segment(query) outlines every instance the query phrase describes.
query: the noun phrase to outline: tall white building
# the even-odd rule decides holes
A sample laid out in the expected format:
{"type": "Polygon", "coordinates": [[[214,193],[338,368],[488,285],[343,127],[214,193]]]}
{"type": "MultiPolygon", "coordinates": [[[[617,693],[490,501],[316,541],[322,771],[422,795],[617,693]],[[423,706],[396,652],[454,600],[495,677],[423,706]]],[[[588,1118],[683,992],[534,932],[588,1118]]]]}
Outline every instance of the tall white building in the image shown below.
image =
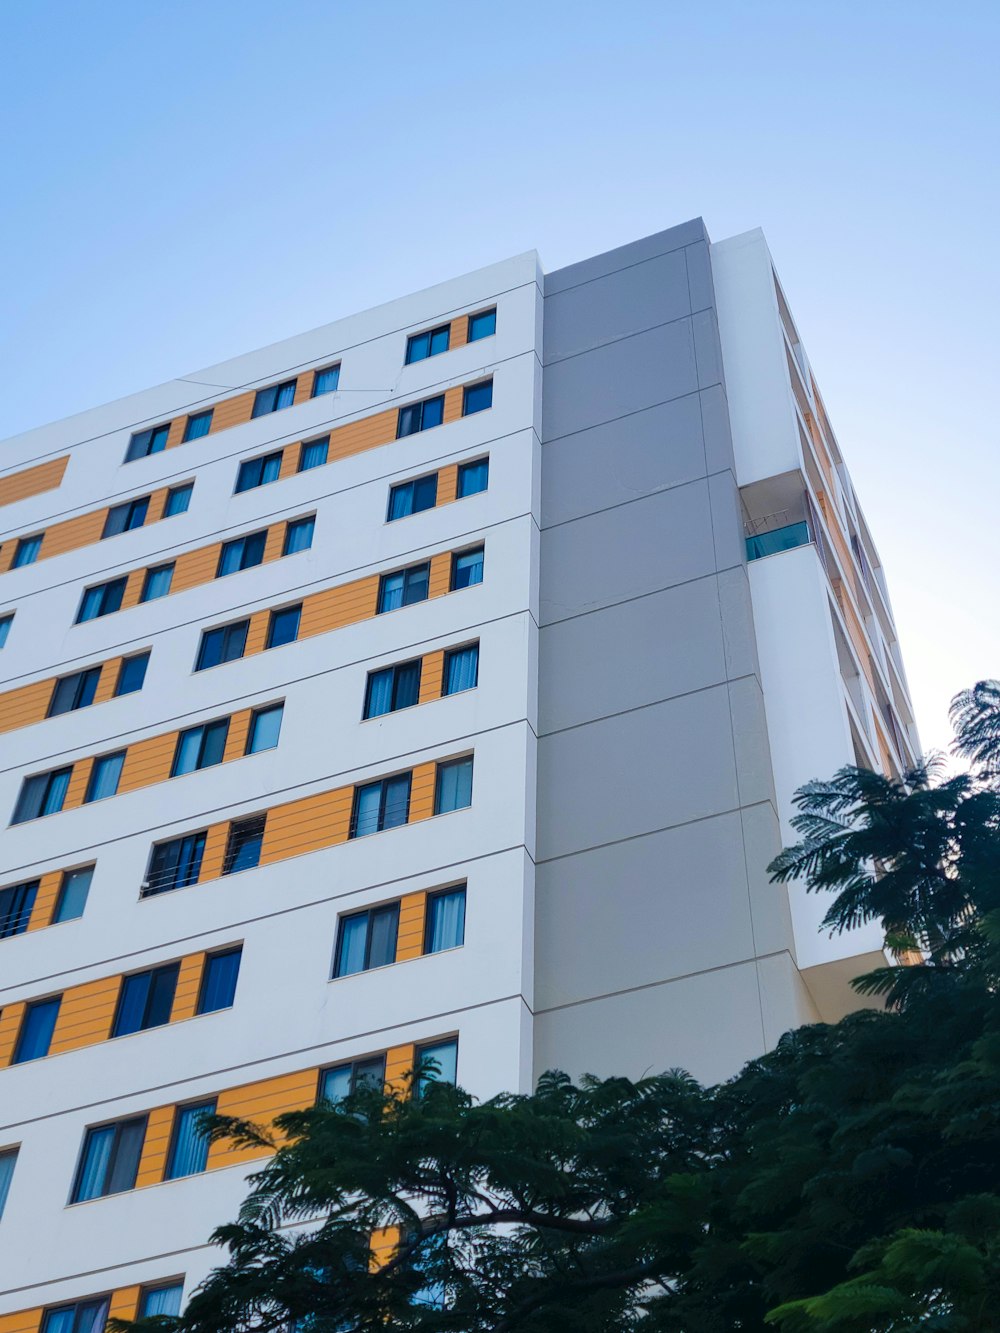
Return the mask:
{"type": "Polygon", "coordinates": [[[0,478],[0,817],[4,824],[0,902],[0,1333],[99,1333],[107,1312],[174,1311],[218,1259],[204,1238],[237,1210],[253,1159],[199,1139],[196,1116],[208,1108],[260,1119],[339,1093],[358,1077],[397,1078],[426,1051],[476,1096],[529,1087],[544,1068],[636,1075],[681,1064],[706,1081],[726,1077],[796,1024],[841,1016],[853,1003],[847,981],[881,954],[876,930],[830,941],[816,930],[825,904],[769,883],[765,866],[790,836],[791,795],[799,783],[855,762],[898,774],[915,758],[916,734],[881,566],[761,233],[712,244],[698,220],[547,275],[532,252],[7,441],[0,478]]]}

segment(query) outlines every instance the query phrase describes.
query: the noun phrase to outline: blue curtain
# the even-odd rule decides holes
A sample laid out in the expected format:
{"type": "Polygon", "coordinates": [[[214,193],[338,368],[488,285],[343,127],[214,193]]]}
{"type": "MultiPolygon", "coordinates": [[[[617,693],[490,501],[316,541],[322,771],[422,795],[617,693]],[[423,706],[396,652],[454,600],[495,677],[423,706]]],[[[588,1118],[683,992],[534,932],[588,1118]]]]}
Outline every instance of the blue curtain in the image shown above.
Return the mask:
{"type": "Polygon", "coordinates": [[[178,1109],[172,1150],[165,1179],[173,1179],[200,1173],[206,1169],[209,1141],[199,1128],[200,1119],[215,1112],[215,1100],[178,1109]]]}
{"type": "Polygon", "coordinates": [[[10,887],[0,892],[0,939],[11,938],[27,930],[40,881],[35,880],[10,887]]]}
{"type": "Polygon", "coordinates": [[[76,1306],[75,1333],[103,1333],[108,1318],[109,1306],[109,1300],[102,1300],[81,1302],[76,1306]]]}
{"type": "Polygon", "coordinates": [[[444,399],[443,395],[425,401],[422,406],[421,422],[420,429],[425,430],[440,425],[443,420],[444,399]]]}
{"type": "Polygon", "coordinates": [[[357,789],[355,805],[354,836],[360,837],[377,832],[379,827],[379,813],[382,790],[381,781],[357,789]]]}
{"type": "Polygon", "coordinates": [[[99,1197],[104,1193],[110,1165],[116,1128],[112,1125],[88,1130],[75,1192],[73,1197],[75,1202],[90,1200],[99,1197]]]}
{"type": "Polygon", "coordinates": [[[393,487],[390,494],[390,507],[388,517],[389,522],[411,515],[413,506],[413,483],[405,483],[393,487]]]}
{"type": "Polygon", "coordinates": [[[335,391],[339,383],[340,365],[322,370],[316,373],[312,397],[335,391]]]}
{"type": "Polygon", "coordinates": [[[488,486],[489,462],[487,458],[461,465],[458,475],[458,498],[464,498],[485,491],[488,486]]]}
{"type": "Polygon", "coordinates": [[[142,593],[141,601],[146,602],[158,599],[169,593],[174,569],[173,563],[165,566],[151,570],[147,573],[142,593]]]}
{"type": "Polygon", "coordinates": [[[311,548],[314,531],[314,519],[310,518],[290,523],[287,529],[284,550],[286,555],[296,553],[311,548]]]}
{"type": "Polygon", "coordinates": [[[59,1010],[61,996],[50,1000],[42,1001],[29,1005],[24,1018],[12,1063],[21,1063],[46,1056],[49,1050],[51,1040],[59,1010]]]}
{"type": "Polygon", "coordinates": [[[444,694],[449,695],[477,687],[479,651],[478,645],[472,645],[466,648],[456,650],[448,654],[444,694]]]}
{"type": "Polygon", "coordinates": [[[212,419],[212,409],[189,417],[185,427],[184,438],[185,442],[203,437],[209,433],[212,419]]]}
{"type": "Polygon", "coordinates": [[[72,773],[72,768],[67,768],[52,774],[45,800],[41,810],[42,816],[61,811],[72,773]]]}
{"type": "Polygon", "coordinates": [[[226,575],[239,570],[241,566],[244,544],[242,539],[236,539],[223,545],[219,568],[219,577],[226,575]]]}
{"type": "Polygon", "coordinates": [[[380,588],[378,611],[380,613],[388,612],[400,608],[403,603],[404,573],[400,572],[383,576],[380,588]]]}
{"type": "Polygon", "coordinates": [[[405,774],[386,780],[382,828],[386,829],[402,825],[407,822],[410,791],[410,774],[405,774]]]}
{"type": "Polygon", "coordinates": [[[392,697],[394,673],[392,668],[374,672],[369,676],[367,705],[365,713],[366,718],[378,717],[390,712],[392,707],[392,697]]]}
{"type": "Polygon", "coordinates": [[[0,1218],[2,1218],[8,1195],[18,1154],[16,1149],[0,1153],[0,1218]]]}
{"type": "Polygon", "coordinates": [[[432,953],[461,946],[464,942],[466,890],[462,888],[450,892],[438,894],[431,897],[428,904],[430,914],[427,932],[427,951],[432,953]]]}
{"type": "Polygon", "coordinates": [[[145,1290],[143,1294],[139,1314],[139,1318],[148,1318],[158,1316],[177,1316],[180,1312],[183,1287],[182,1283],[145,1290]]]}
{"type": "Polygon", "coordinates": [[[173,776],[189,773],[196,769],[201,748],[203,728],[197,727],[181,733],[173,767],[173,776]]]}
{"type": "Polygon", "coordinates": [[[368,912],[343,918],[341,923],[335,972],[336,977],[353,975],[364,970],[368,925],[368,912]]]}
{"type": "Polygon", "coordinates": [[[281,452],[268,456],[263,460],[261,471],[260,484],[268,484],[277,480],[280,472],[282,460],[281,452]]]}
{"type": "Polygon", "coordinates": [[[137,691],[142,688],[149,659],[149,652],[128,657],[123,661],[116,686],[115,695],[120,696],[137,691]]]}
{"type": "Polygon", "coordinates": [[[352,1068],[349,1064],[326,1070],[322,1076],[321,1091],[321,1097],[328,1102],[335,1103],[344,1099],[351,1092],[352,1068]]]}
{"type": "Polygon", "coordinates": [[[440,814],[468,807],[472,801],[473,762],[471,757],[438,766],[435,813],[440,814]]]}
{"type": "Polygon", "coordinates": [[[252,723],[248,753],[256,753],[277,747],[278,743],[283,715],[283,705],[278,705],[255,713],[252,723]]]}
{"type": "Polygon", "coordinates": [[[496,326],[496,309],[469,317],[468,340],[470,342],[495,334],[496,326]]]}
{"type": "Polygon", "coordinates": [[[128,1035],[142,1029],[151,978],[151,972],[144,972],[124,978],[112,1035],[117,1036],[128,1035]]]}
{"type": "Polygon", "coordinates": [[[169,491],[164,509],[164,517],[176,516],[188,510],[193,487],[190,483],[173,489],[169,491]]]}
{"type": "Polygon", "coordinates": [[[303,444],[298,471],[310,470],[315,467],[323,465],[327,462],[328,452],[328,439],[303,444]]]}
{"type": "Polygon", "coordinates": [[[198,1009],[198,1013],[208,1013],[228,1008],[233,1004],[241,959],[241,949],[236,949],[210,956],[207,961],[205,977],[198,1009]]]}
{"type": "Polygon", "coordinates": [[[105,799],[116,795],[125,757],[125,751],[95,759],[86,794],[86,801],[90,802],[105,799]]]}
{"type": "Polygon", "coordinates": [[[292,381],[282,385],[278,388],[275,406],[275,411],[292,405],[295,397],[296,381],[292,381]]]}
{"type": "Polygon", "coordinates": [[[453,583],[454,589],[459,589],[480,584],[483,578],[483,564],[484,554],[483,549],[461,554],[455,557],[453,583]]]}

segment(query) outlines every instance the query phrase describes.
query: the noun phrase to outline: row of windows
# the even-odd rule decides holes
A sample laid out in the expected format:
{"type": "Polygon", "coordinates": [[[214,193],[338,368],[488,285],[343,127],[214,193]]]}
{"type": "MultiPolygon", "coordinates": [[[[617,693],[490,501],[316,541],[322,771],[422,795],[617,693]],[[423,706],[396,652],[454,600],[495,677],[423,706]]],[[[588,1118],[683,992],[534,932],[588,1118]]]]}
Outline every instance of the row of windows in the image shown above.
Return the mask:
{"type": "MultiPolygon", "coordinates": [[[[439,474],[435,472],[392,486],[390,490],[387,515],[387,521],[393,521],[435,507],[437,503],[439,474]]],[[[488,486],[489,460],[487,456],[461,464],[457,468],[456,499],[466,498],[486,490],[488,486]]]]}
{"type": "MultiPolygon", "coordinates": [[[[444,418],[445,395],[444,393],[398,408],[396,438],[402,438],[441,425],[444,418]]],[[[468,416],[492,407],[493,380],[489,379],[475,384],[464,386],[463,393],[462,416],[468,416]]]]}
{"type": "MultiPolygon", "coordinates": [[[[27,930],[40,885],[40,879],[33,880],[0,889],[0,939],[9,938],[23,933],[27,930]]],[[[94,866],[90,865],[66,871],[62,875],[51,922],[55,924],[79,918],[83,914],[92,880],[94,866]]]]}
{"type": "MultiPolygon", "coordinates": [[[[109,1294],[49,1308],[44,1311],[39,1333],[103,1333],[109,1317],[111,1298],[109,1294]]],[[[180,1314],[184,1282],[177,1280],[141,1288],[136,1317],[141,1320],[161,1316],[176,1316],[180,1314]]],[[[0,1153],[0,1217],[5,1199],[3,1184],[5,1158],[11,1157],[10,1175],[13,1171],[13,1162],[17,1157],[16,1149],[8,1153],[0,1153]]]]}
{"type": "MultiPolygon", "coordinates": [[[[448,351],[450,346],[451,323],[407,337],[405,363],[411,364],[448,351]]],[[[496,328],[496,307],[468,316],[465,340],[470,343],[495,334],[496,328]]]]}

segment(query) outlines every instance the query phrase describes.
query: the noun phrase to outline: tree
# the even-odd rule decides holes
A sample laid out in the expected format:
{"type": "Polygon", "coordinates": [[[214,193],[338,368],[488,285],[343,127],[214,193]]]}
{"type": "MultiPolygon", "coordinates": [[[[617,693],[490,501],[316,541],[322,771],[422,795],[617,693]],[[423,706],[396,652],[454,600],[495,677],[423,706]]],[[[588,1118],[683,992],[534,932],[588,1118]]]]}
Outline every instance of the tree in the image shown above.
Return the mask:
{"type": "Polygon", "coordinates": [[[639,1081],[545,1076],[532,1096],[504,1094],[479,1105],[463,1090],[433,1082],[423,1090],[363,1087],[342,1102],[280,1117],[273,1130],[217,1118],[212,1134],[277,1148],[255,1177],[238,1218],[212,1236],[229,1253],[175,1322],[177,1333],[270,1333],[384,1333],[384,1329],[474,1333],[722,1333],[776,1329],[781,1333],[979,1333],[1000,1323],[1000,684],[984,681],[955,700],[956,750],[972,762],[972,772],[948,778],[932,762],[900,781],[851,767],[799,791],[794,825],[801,840],[773,862],[773,878],[835,895],[825,922],[834,932],[879,919],[896,961],[855,983],[886,1005],[794,1031],[724,1086],[704,1089],[680,1070],[639,1081]]]}

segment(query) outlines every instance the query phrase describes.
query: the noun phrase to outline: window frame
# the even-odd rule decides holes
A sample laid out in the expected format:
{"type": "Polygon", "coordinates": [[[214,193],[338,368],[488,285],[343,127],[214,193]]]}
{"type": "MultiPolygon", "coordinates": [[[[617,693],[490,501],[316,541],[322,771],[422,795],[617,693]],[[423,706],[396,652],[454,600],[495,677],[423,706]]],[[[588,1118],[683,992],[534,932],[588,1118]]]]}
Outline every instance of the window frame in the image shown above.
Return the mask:
{"type": "Polygon", "coordinates": [[[496,335],[497,306],[495,305],[472,313],[467,316],[466,340],[467,344],[492,336],[496,335]],[[475,321],[493,314],[494,320],[493,329],[488,333],[473,336],[473,329],[475,321]]]}
{"type": "Polygon", "coordinates": [[[145,568],[139,600],[139,605],[158,600],[170,594],[172,590],[172,581],[176,563],[174,560],[145,568]],[[165,590],[153,596],[149,595],[151,587],[156,576],[164,575],[168,575],[165,590]]]}
{"type": "Polygon", "coordinates": [[[81,1312],[104,1307],[104,1325],[106,1325],[110,1310],[112,1293],[102,1293],[97,1295],[70,1302],[63,1302],[43,1308],[39,1328],[41,1333],[49,1333],[49,1321],[51,1317],[71,1309],[73,1313],[73,1320],[69,1333],[91,1333],[93,1326],[92,1321],[85,1329],[81,1329],[81,1312]]]}
{"type": "Polygon", "coordinates": [[[185,1112],[200,1111],[204,1116],[217,1114],[218,1095],[210,1097],[174,1104],[170,1137],[163,1169],[163,1181],[186,1179],[205,1173],[207,1169],[207,1160],[212,1143],[205,1141],[205,1164],[200,1170],[179,1174],[172,1174],[182,1118],[185,1112]]]}
{"type": "Polygon", "coordinates": [[[348,841],[400,827],[405,827],[409,822],[410,808],[412,800],[412,768],[380,777],[369,782],[357,783],[353,787],[351,816],[349,826],[348,841]],[[378,785],[380,789],[376,827],[368,832],[360,834],[357,832],[359,799],[361,792],[378,785]],[[403,819],[386,827],[385,820],[389,783],[405,777],[407,781],[406,811],[403,819]]]}
{"type": "Polygon", "coordinates": [[[284,607],[272,608],[269,613],[268,625],[265,638],[264,652],[276,647],[284,646],[298,641],[303,605],[302,601],[284,607]],[[296,611],[296,623],[294,637],[285,639],[278,643],[273,642],[273,631],[278,617],[289,614],[296,611]]]}
{"type": "Polygon", "coordinates": [[[427,891],[425,896],[424,925],[421,956],[430,956],[464,947],[468,902],[468,881],[462,881],[458,883],[427,891]],[[462,938],[459,943],[434,950],[430,949],[431,921],[431,902],[459,893],[463,894],[464,904],[462,927],[462,938]]]}
{"type": "Polygon", "coordinates": [[[419,696],[422,678],[423,657],[418,657],[368,671],[363,703],[362,721],[373,720],[420,705],[419,696]],[[390,706],[385,712],[373,714],[369,711],[371,701],[372,683],[374,678],[388,671],[392,671],[393,675],[390,693],[390,706]],[[399,685],[399,674],[404,668],[416,666],[416,697],[412,703],[399,705],[397,701],[399,685]]]}
{"type": "Polygon", "coordinates": [[[10,1066],[26,1063],[32,1063],[37,1060],[47,1058],[51,1051],[51,1044],[61,1012],[61,1002],[65,993],[60,992],[34,998],[26,1002],[20,1021],[16,1038],[10,1059],[10,1066]],[[55,1004],[55,1012],[45,1051],[26,1058],[19,1058],[26,1037],[30,1016],[41,1008],[55,1004]]]}
{"type": "Polygon", "coordinates": [[[329,454],[330,434],[324,436],[302,441],[300,445],[299,454],[296,466],[296,474],[312,470],[329,462],[329,454]],[[321,461],[309,464],[307,467],[305,463],[307,449],[323,445],[323,457],[321,461]]]}
{"type": "Polygon", "coordinates": [[[323,1090],[327,1075],[333,1071],[351,1068],[351,1084],[348,1096],[353,1095],[357,1090],[357,1076],[359,1067],[380,1062],[382,1071],[381,1081],[384,1090],[386,1079],[385,1075],[387,1060],[387,1053],[383,1051],[364,1056],[359,1056],[352,1059],[321,1067],[318,1071],[316,1102],[317,1106],[325,1101],[332,1106],[339,1103],[327,1101],[323,1094],[323,1090]]]}
{"type": "Polygon", "coordinates": [[[194,480],[178,484],[168,488],[164,501],[162,516],[163,520],[188,512],[194,487],[194,480]],[[171,509],[171,503],[180,495],[185,496],[186,501],[181,509],[171,509]]]}
{"type": "Polygon", "coordinates": [[[151,494],[142,495],[109,507],[106,513],[105,520],[100,539],[102,541],[124,533],[142,528],[147,522],[151,494]],[[111,530],[113,516],[121,513],[125,511],[125,520],[121,527],[116,526],[111,530]],[[140,522],[133,522],[133,516],[141,510],[142,517],[140,522]]]}
{"type": "Polygon", "coordinates": [[[275,384],[265,386],[255,391],[255,397],[251,414],[251,420],[272,414],[280,410],[285,410],[294,404],[297,389],[298,375],[275,384]],[[273,394],[273,406],[265,408],[260,407],[264,395],[273,394]],[[283,390],[291,389],[291,397],[289,401],[283,404],[279,401],[283,390]]]}
{"type": "Polygon", "coordinates": [[[75,765],[71,764],[27,776],[22,779],[21,789],[18,795],[10,822],[12,825],[30,822],[62,812],[67,791],[72,778],[75,765]],[[45,778],[44,798],[40,801],[39,813],[18,819],[17,814],[22,802],[27,784],[35,780],[45,778]],[[48,802],[54,779],[67,774],[67,782],[59,807],[52,810],[44,810],[45,806],[48,802]]]}
{"type": "Polygon", "coordinates": [[[280,448],[242,460],[238,465],[233,495],[242,494],[276,482],[280,479],[280,474],[284,456],[284,449],[280,448]],[[277,465],[274,476],[266,480],[264,475],[267,464],[276,461],[277,465]],[[244,485],[240,484],[245,475],[251,475],[252,468],[256,468],[256,479],[244,485]]]}
{"type": "Polygon", "coordinates": [[[301,516],[295,519],[286,521],[282,542],[281,558],[307,551],[312,549],[316,524],[316,513],[301,516]],[[308,543],[293,550],[290,549],[293,533],[304,528],[308,525],[309,529],[309,538],[308,543]]]}
{"type": "Polygon", "coordinates": [[[251,711],[245,744],[244,756],[255,754],[265,753],[278,747],[283,719],[285,700],[283,699],[254,707],[251,711]],[[273,745],[262,747],[258,749],[252,748],[259,719],[275,712],[280,713],[277,736],[273,745]]]}
{"type": "Polygon", "coordinates": [[[485,542],[481,542],[475,545],[451,552],[449,587],[450,592],[459,591],[482,585],[485,577],[485,542]],[[464,557],[471,556],[479,553],[482,558],[480,562],[482,570],[481,576],[478,580],[460,585],[456,583],[460,560],[464,557]]]}
{"type": "Polygon", "coordinates": [[[102,672],[103,664],[98,664],[57,678],[54,684],[45,718],[61,716],[93,705],[102,672]],[[68,708],[60,708],[57,712],[55,707],[61,687],[73,681],[77,682],[73,691],[73,701],[68,708]],[[87,692],[87,686],[92,683],[91,696],[84,702],[80,701],[87,692]]]}
{"type": "Polygon", "coordinates": [[[45,533],[45,531],[18,538],[11,564],[11,570],[30,566],[37,562],[41,554],[45,533]],[[26,553],[30,553],[30,558],[22,558],[26,553]]]}
{"type": "Polygon", "coordinates": [[[134,1035],[168,1025],[172,1020],[172,1016],[180,970],[180,961],[171,961],[122,975],[110,1032],[109,1040],[134,1035]],[[122,1016],[125,997],[129,982],[142,977],[149,977],[142,1008],[140,1025],[125,1032],[118,1032],[117,1028],[122,1016]],[[159,979],[170,974],[174,977],[166,1017],[155,1023],[148,1022],[157,998],[155,988],[159,979]]]}
{"type": "Polygon", "coordinates": [[[221,875],[226,876],[259,867],[263,844],[267,829],[267,810],[257,814],[244,816],[229,821],[221,875]],[[235,863],[239,855],[249,843],[245,841],[238,849],[234,849],[234,840],[239,830],[248,825],[253,825],[259,822],[260,826],[259,837],[259,844],[257,850],[257,858],[252,865],[238,866],[235,863]]]}
{"type": "Polygon", "coordinates": [[[257,529],[234,538],[229,539],[221,543],[215,578],[227,577],[250,568],[255,568],[263,563],[270,529],[266,527],[261,529],[257,529]],[[260,548],[260,559],[250,564],[243,563],[246,552],[246,544],[253,539],[263,538],[260,548]],[[223,567],[227,550],[234,547],[238,542],[241,546],[240,562],[233,570],[223,571],[223,567]]]}
{"type": "Polygon", "coordinates": [[[493,393],[494,377],[490,376],[462,386],[463,391],[462,402],[462,418],[473,415],[477,415],[481,412],[493,409],[493,393]],[[481,407],[469,407],[470,396],[488,387],[490,402],[481,407]]]}
{"type": "Polygon", "coordinates": [[[413,1094],[418,1097],[424,1095],[427,1085],[431,1083],[441,1082],[454,1087],[458,1087],[457,1074],[458,1070],[459,1038],[457,1033],[449,1036],[445,1036],[414,1044],[414,1056],[413,1063],[416,1085],[413,1094]],[[456,1074],[454,1083],[443,1079],[436,1075],[424,1076],[420,1074],[421,1064],[431,1050],[436,1047],[441,1047],[447,1045],[453,1046],[455,1050],[455,1058],[456,1074]]]}
{"type": "Polygon", "coordinates": [[[154,842],[151,847],[139,894],[140,900],[189,887],[199,883],[208,831],[207,827],[203,829],[154,842]],[[161,885],[153,885],[154,865],[159,849],[180,845],[177,858],[172,870],[173,877],[169,885],[166,881],[161,885]],[[187,842],[192,843],[191,853],[187,858],[187,870],[179,874],[183,845],[187,842]],[[196,866],[193,878],[184,878],[189,873],[192,865],[196,866]]]}
{"type": "Polygon", "coordinates": [[[151,649],[147,649],[123,657],[120,662],[112,698],[124,697],[141,691],[144,686],[146,672],[151,655],[151,649]],[[133,689],[122,691],[121,686],[127,665],[128,665],[141,659],[145,660],[142,675],[142,679],[139,685],[133,689]]]}
{"type": "Polygon", "coordinates": [[[331,980],[338,980],[394,965],[398,948],[398,937],[400,913],[400,899],[394,899],[383,903],[375,904],[365,908],[339,915],[334,948],[334,960],[331,980]],[[365,942],[363,963],[360,969],[350,972],[340,972],[341,955],[346,923],[365,917],[365,942]],[[390,913],[394,916],[392,958],[372,965],[371,956],[373,933],[372,928],[373,916],[390,913]]]}
{"type": "Polygon", "coordinates": [[[210,719],[205,722],[180,730],[178,734],[169,777],[173,778],[190,774],[220,765],[225,761],[225,752],[228,741],[232,715],[219,718],[210,719]],[[178,770],[184,738],[195,731],[201,731],[202,735],[198,745],[197,762],[194,767],[178,770]],[[224,724],[225,734],[219,759],[209,764],[203,764],[206,741],[212,728],[219,728],[224,724]]]}
{"type": "Polygon", "coordinates": [[[473,808],[472,803],[474,776],[474,750],[468,753],[437,761],[435,765],[435,777],[433,811],[434,817],[473,808]],[[470,765],[471,772],[470,785],[470,798],[468,804],[451,807],[446,810],[439,809],[442,773],[467,763],[470,765]]]}
{"type": "Polygon", "coordinates": [[[310,387],[310,399],[339,391],[339,378],[343,362],[339,360],[331,364],[314,369],[312,373],[312,383],[310,387]],[[337,371],[337,383],[331,389],[319,389],[318,384],[322,375],[331,373],[337,371]]]}
{"type": "Polygon", "coordinates": [[[212,669],[241,659],[245,656],[246,646],[252,617],[246,617],[207,629],[202,631],[193,669],[194,673],[212,669]],[[213,635],[220,635],[224,653],[219,656],[218,660],[210,663],[203,663],[206,644],[213,635]],[[233,631],[238,631],[242,627],[243,632],[239,653],[226,657],[225,651],[230,635],[233,631]]]}
{"type": "Polygon", "coordinates": [[[181,443],[190,442],[207,436],[211,431],[214,410],[214,406],[197,412],[188,414],[186,418],[181,443]],[[192,424],[205,418],[209,418],[206,429],[197,433],[192,433],[192,424]]]}
{"type": "Polygon", "coordinates": [[[74,624],[89,623],[94,620],[102,618],[106,615],[117,613],[120,609],[127,589],[128,575],[124,575],[97,584],[86,586],[83,591],[74,624]],[[94,615],[83,618],[82,614],[88,598],[91,593],[100,593],[100,608],[94,615]],[[116,605],[112,608],[106,609],[108,590],[121,588],[116,605]]]}
{"type": "MultiPolygon", "coordinates": [[[[389,486],[385,523],[398,522],[405,518],[436,508],[438,504],[439,470],[435,470],[389,486]],[[421,504],[419,508],[415,507],[420,484],[433,481],[433,498],[429,504],[421,504]],[[394,498],[407,490],[410,492],[410,508],[404,513],[393,515],[394,498]]],[[[425,492],[430,488],[425,487],[425,492]]]]}
{"type": "Polygon", "coordinates": [[[445,394],[441,393],[423,399],[419,399],[410,403],[401,405],[398,409],[396,435],[396,439],[406,438],[417,433],[421,433],[427,429],[432,429],[444,424],[445,394]],[[424,420],[428,405],[440,403],[441,417],[429,425],[425,425],[424,420]],[[404,420],[409,420],[404,414],[412,413],[418,409],[418,425],[412,430],[402,430],[404,420]]]}
{"type": "Polygon", "coordinates": [[[125,464],[152,456],[166,449],[169,437],[171,421],[135,432],[132,431],[123,462],[125,464]],[[144,437],[148,437],[148,447],[141,452],[135,451],[136,441],[144,437]],[[159,436],[162,431],[162,443],[157,447],[152,447],[159,436]]]}
{"type": "Polygon", "coordinates": [[[0,614],[0,650],[4,647],[9,637],[10,630],[14,620],[15,612],[6,613],[0,614]]]}
{"type": "Polygon", "coordinates": [[[408,335],[404,361],[405,365],[416,364],[451,350],[450,336],[451,330],[451,320],[442,324],[408,335]],[[411,352],[418,343],[426,338],[427,350],[422,356],[412,356],[411,352]],[[445,334],[445,345],[434,350],[434,341],[440,334],[445,334]]]}
{"type": "Polygon", "coordinates": [[[199,985],[195,1011],[195,1017],[212,1013],[223,1012],[227,1009],[234,1007],[236,990],[238,983],[242,960],[243,942],[206,952],[199,985]],[[232,996],[228,1004],[206,1009],[204,1005],[209,978],[209,970],[213,961],[234,955],[238,955],[232,996]]]}
{"type": "Polygon", "coordinates": [[[70,921],[78,920],[83,916],[96,868],[96,861],[82,865],[66,868],[61,871],[60,882],[52,915],[51,924],[64,924],[70,921]],[[80,911],[74,915],[64,917],[62,913],[70,883],[73,876],[79,875],[85,872],[89,875],[80,911]]]}
{"type": "Polygon", "coordinates": [[[149,1113],[142,1114],[86,1126],[80,1149],[69,1200],[70,1205],[91,1202],[134,1190],[148,1129],[149,1113]],[[93,1134],[111,1128],[114,1132],[112,1147],[104,1173],[100,1192],[83,1199],[78,1197],[83,1181],[83,1175],[88,1146],[93,1134]],[[125,1130],[137,1125],[142,1125],[142,1133],[135,1161],[135,1168],[131,1184],[115,1190],[109,1188],[116,1170],[125,1130]]]}
{"type": "Polygon", "coordinates": [[[489,488],[489,473],[490,455],[487,453],[478,457],[465,460],[457,465],[456,478],[456,500],[468,498],[487,492],[489,488]],[[481,465],[486,464],[486,484],[479,490],[463,493],[461,485],[463,475],[473,468],[481,465]]]}
{"type": "Polygon", "coordinates": [[[408,606],[419,604],[429,599],[430,595],[429,591],[431,568],[431,560],[427,559],[412,565],[383,572],[379,578],[376,605],[376,615],[386,614],[403,609],[408,606]],[[383,608],[382,603],[387,580],[403,575],[402,598],[399,607],[383,608]],[[427,592],[424,596],[407,602],[406,597],[411,576],[415,571],[426,571],[426,584],[427,592]]]}
{"type": "Polygon", "coordinates": [[[128,750],[126,746],[121,749],[94,756],[87,779],[82,805],[90,804],[100,800],[109,799],[117,795],[128,750]],[[115,781],[114,790],[103,796],[96,796],[94,793],[97,783],[98,766],[117,759],[121,760],[115,781]]]}
{"type": "Polygon", "coordinates": [[[40,883],[40,877],[3,885],[0,889],[0,903],[6,894],[10,896],[9,905],[0,912],[0,941],[23,934],[27,931],[34,908],[40,883]],[[17,896],[21,897],[20,903],[17,896]]]}

